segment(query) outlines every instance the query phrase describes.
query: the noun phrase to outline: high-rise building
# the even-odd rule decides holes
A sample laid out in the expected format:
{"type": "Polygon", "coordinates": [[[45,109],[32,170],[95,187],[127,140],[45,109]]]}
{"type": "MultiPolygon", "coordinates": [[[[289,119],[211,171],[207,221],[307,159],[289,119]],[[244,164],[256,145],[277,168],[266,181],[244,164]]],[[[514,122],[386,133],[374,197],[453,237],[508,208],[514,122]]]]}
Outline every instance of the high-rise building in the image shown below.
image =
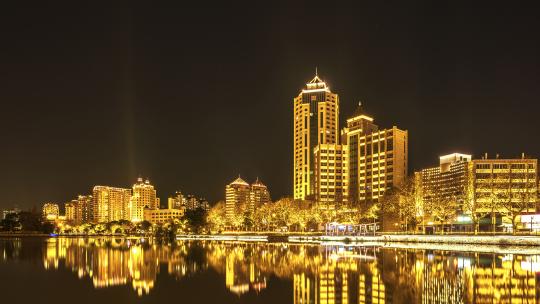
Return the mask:
{"type": "Polygon", "coordinates": [[[430,206],[439,201],[452,199],[463,203],[465,191],[468,181],[468,177],[469,167],[472,157],[471,155],[458,153],[450,154],[439,157],[439,166],[423,169],[419,172],[420,176],[419,185],[421,190],[423,203],[430,206]]]}
{"type": "Polygon", "coordinates": [[[59,205],[55,203],[45,203],[43,206],[42,211],[42,215],[44,219],[52,221],[57,220],[59,216],[59,205]]]}
{"type": "Polygon", "coordinates": [[[136,183],[132,186],[133,192],[130,200],[129,207],[129,219],[134,222],[139,222],[144,220],[144,208],[155,209],[159,209],[159,202],[156,196],[156,191],[153,185],[151,185],[149,180],[143,181],[143,178],[138,178],[136,183]]]}
{"type": "Polygon", "coordinates": [[[93,209],[94,205],[93,203],[93,199],[92,195],[79,195],[76,200],[75,200],[71,202],[76,202],[76,223],[86,223],[90,222],[94,220],[93,215],[94,217],[93,209]]]}
{"type": "Polygon", "coordinates": [[[105,186],[95,186],[93,189],[93,221],[98,222],[106,222],[122,220],[130,220],[129,213],[129,208],[131,196],[131,189],[127,189],[105,186]]]}
{"type": "Polygon", "coordinates": [[[250,199],[252,205],[256,208],[263,205],[268,203],[271,202],[270,194],[266,186],[257,178],[256,181],[251,184],[251,188],[250,199]]]}
{"type": "Polygon", "coordinates": [[[346,174],[348,165],[347,149],[344,149],[344,146],[336,144],[321,144],[316,147],[314,151],[315,185],[315,200],[319,203],[320,207],[327,209],[335,209],[336,205],[347,201],[348,183],[348,175],[346,174]]]}
{"type": "Polygon", "coordinates": [[[313,199],[315,194],[315,182],[314,161],[313,152],[316,146],[320,144],[336,144],[339,140],[339,99],[337,94],[331,92],[327,84],[316,75],[306,86],[294,100],[294,142],[293,185],[294,199],[313,199]]]}
{"type": "Polygon", "coordinates": [[[348,200],[354,203],[367,203],[377,201],[388,190],[403,183],[407,177],[408,163],[408,132],[394,127],[380,130],[373,122],[373,118],[366,115],[360,104],[353,117],[347,120],[347,127],[342,131],[343,145],[347,151],[348,163],[346,168],[348,177],[348,200]]]}
{"type": "Polygon", "coordinates": [[[242,179],[239,177],[225,187],[225,194],[226,216],[229,220],[233,219],[235,215],[242,214],[247,211],[252,213],[253,209],[250,203],[251,188],[249,184],[242,179]]]}
{"type": "Polygon", "coordinates": [[[68,221],[70,223],[75,223],[76,221],[76,213],[77,215],[76,209],[77,205],[76,204],[76,200],[73,201],[65,204],[65,215],[66,221],[68,221]]]}

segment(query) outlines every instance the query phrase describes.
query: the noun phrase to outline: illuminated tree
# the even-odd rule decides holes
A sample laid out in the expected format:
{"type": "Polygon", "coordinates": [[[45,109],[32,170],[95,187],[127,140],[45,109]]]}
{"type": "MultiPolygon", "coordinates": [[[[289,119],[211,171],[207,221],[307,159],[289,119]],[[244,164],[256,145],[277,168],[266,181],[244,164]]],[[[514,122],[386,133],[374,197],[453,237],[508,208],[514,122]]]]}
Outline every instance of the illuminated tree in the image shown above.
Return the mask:
{"type": "Polygon", "coordinates": [[[213,207],[209,210],[207,218],[207,221],[210,227],[210,230],[219,232],[223,230],[225,227],[227,223],[226,212],[226,207],[224,202],[220,201],[213,207]]]}
{"type": "Polygon", "coordinates": [[[472,163],[466,173],[464,182],[463,197],[463,211],[470,216],[474,231],[475,236],[478,232],[479,228],[479,223],[481,219],[486,217],[491,214],[494,204],[490,200],[486,200],[479,197],[475,192],[475,184],[473,172],[472,163]]]}
{"type": "Polygon", "coordinates": [[[457,214],[458,206],[456,197],[452,197],[450,198],[441,198],[435,203],[431,206],[430,211],[433,216],[434,220],[438,222],[441,226],[441,234],[444,234],[444,229],[446,224],[448,224],[450,220],[454,219],[457,214]]]}
{"type": "Polygon", "coordinates": [[[373,228],[373,233],[375,234],[376,229],[375,225],[378,218],[379,220],[380,212],[381,212],[380,203],[374,203],[368,207],[362,217],[373,223],[374,227],[373,228]]]}
{"type": "Polygon", "coordinates": [[[494,180],[493,187],[493,195],[497,202],[498,212],[509,217],[512,223],[512,233],[515,234],[517,227],[517,218],[522,214],[532,209],[534,209],[536,201],[535,180],[529,180],[526,174],[511,174],[506,175],[494,180]],[[520,176],[525,181],[516,182],[520,176]]]}
{"type": "Polygon", "coordinates": [[[292,199],[288,198],[283,198],[274,203],[273,218],[275,219],[277,226],[286,226],[288,232],[293,224],[293,220],[292,213],[296,211],[295,206],[292,199]]]}
{"type": "Polygon", "coordinates": [[[418,188],[413,177],[407,179],[400,185],[395,187],[390,190],[386,191],[381,200],[382,212],[383,210],[383,216],[390,217],[394,216],[398,218],[401,224],[402,229],[409,232],[409,227],[415,227],[417,220],[417,216],[421,213],[422,199],[418,188]]]}
{"type": "Polygon", "coordinates": [[[255,210],[254,217],[254,224],[256,229],[259,230],[269,230],[271,226],[275,224],[272,216],[274,208],[273,209],[274,205],[273,203],[266,203],[261,206],[255,210]]]}

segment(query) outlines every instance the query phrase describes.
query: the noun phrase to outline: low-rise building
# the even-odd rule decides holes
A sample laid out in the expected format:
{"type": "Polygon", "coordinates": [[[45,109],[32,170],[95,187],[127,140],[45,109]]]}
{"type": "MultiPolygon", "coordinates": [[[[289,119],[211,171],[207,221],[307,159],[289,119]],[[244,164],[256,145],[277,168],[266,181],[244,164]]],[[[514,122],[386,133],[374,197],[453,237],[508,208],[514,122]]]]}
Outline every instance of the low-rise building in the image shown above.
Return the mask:
{"type": "Polygon", "coordinates": [[[469,181],[468,178],[469,167],[472,157],[471,155],[459,153],[453,153],[439,157],[439,166],[423,169],[419,172],[420,176],[419,181],[422,187],[422,198],[425,205],[431,205],[443,200],[455,199],[459,202],[463,202],[466,188],[469,181]]]}
{"type": "Polygon", "coordinates": [[[515,159],[488,159],[487,155],[482,159],[473,160],[471,169],[473,177],[473,198],[477,207],[476,212],[484,214],[492,213],[494,211],[497,215],[496,230],[503,230],[511,228],[511,217],[514,215],[532,214],[537,211],[538,193],[538,163],[537,159],[529,159],[524,157],[515,159]]]}
{"type": "Polygon", "coordinates": [[[144,211],[144,220],[145,220],[153,224],[162,224],[174,219],[181,218],[184,214],[184,209],[152,209],[146,208],[144,211]]]}

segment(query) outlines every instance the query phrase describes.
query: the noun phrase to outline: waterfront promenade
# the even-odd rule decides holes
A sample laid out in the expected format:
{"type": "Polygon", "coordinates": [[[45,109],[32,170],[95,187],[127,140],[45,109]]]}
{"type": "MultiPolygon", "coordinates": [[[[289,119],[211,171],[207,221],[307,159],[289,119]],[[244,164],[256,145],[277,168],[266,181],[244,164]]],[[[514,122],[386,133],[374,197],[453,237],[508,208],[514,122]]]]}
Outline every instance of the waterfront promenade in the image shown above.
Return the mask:
{"type": "Polygon", "coordinates": [[[226,233],[228,234],[206,235],[178,235],[176,239],[199,239],[222,240],[261,241],[280,241],[310,243],[335,242],[356,243],[418,243],[441,244],[485,245],[516,246],[540,246],[540,236],[506,235],[414,235],[384,234],[372,236],[368,235],[357,236],[347,235],[332,236],[328,235],[281,234],[273,234],[237,233],[226,233]]]}

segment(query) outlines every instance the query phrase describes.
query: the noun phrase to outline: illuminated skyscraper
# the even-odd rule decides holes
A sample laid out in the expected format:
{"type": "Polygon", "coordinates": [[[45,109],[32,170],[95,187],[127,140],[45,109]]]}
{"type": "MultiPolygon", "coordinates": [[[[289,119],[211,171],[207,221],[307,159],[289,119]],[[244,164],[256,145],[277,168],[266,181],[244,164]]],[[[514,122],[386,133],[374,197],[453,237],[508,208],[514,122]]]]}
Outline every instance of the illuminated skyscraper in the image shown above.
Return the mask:
{"type": "Polygon", "coordinates": [[[76,222],[79,223],[85,223],[89,222],[93,220],[93,199],[92,195],[79,195],[76,201],[76,222]]]}
{"type": "Polygon", "coordinates": [[[65,216],[67,221],[71,223],[75,223],[76,219],[76,200],[73,201],[65,204],[65,216]]]}
{"type": "Polygon", "coordinates": [[[148,179],[144,183],[142,178],[138,178],[136,183],[132,186],[133,194],[130,200],[129,211],[129,217],[131,221],[135,222],[139,222],[144,220],[144,208],[154,209],[159,209],[159,204],[158,200],[156,196],[156,191],[153,186],[148,179]]]}
{"type": "Polygon", "coordinates": [[[107,222],[121,220],[129,220],[129,207],[131,195],[131,189],[118,188],[106,186],[95,186],[93,189],[93,221],[98,222],[107,222]]]}
{"type": "Polygon", "coordinates": [[[337,94],[332,93],[325,82],[316,75],[306,86],[294,100],[294,144],[293,183],[294,199],[313,199],[315,192],[315,179],[313,150],[319,144],[336,144],[339,140],[339,99],[337,94]]]}
{"type": "Polygon", "coordinates": [[[347,120],[347,126],[342,132],[344,140],[342,144],[348,151],[348,197],[350,201],[363,203],[376,201],[383,196],[384,192],[404,182],[407,176],[408,160],[408,132],[394,126],[390,129],[379,130],[378,126],[373,123],[373,118],[365,114],[360,104],[353,117],[347,120]]]}

